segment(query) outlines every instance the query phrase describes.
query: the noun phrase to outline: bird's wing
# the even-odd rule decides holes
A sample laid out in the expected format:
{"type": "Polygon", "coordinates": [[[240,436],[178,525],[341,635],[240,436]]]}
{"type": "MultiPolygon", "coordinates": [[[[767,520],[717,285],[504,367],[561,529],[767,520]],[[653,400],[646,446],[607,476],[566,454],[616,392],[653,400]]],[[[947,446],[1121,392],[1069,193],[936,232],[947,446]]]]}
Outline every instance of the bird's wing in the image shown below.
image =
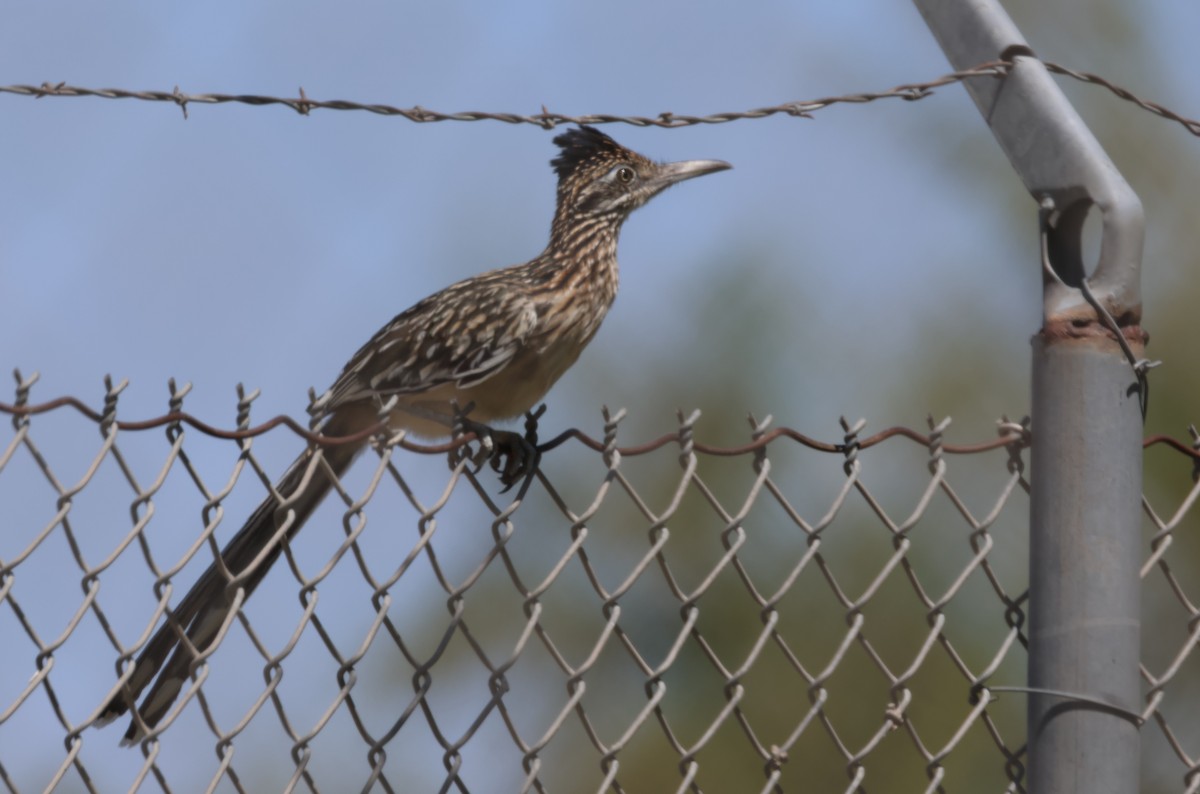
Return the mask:
{"type": "Polygon", "coordinates": [[[486,277],[460,282],[412,306],[383,327],[351,359],[331,389],[331,407],[379,395],[418,394],[451,381],[462,388],[478,385],[504,368],[527,342],[538,322],[538,308],[523,290],[515,289],[504,271],[495,271],[486,277]]]}

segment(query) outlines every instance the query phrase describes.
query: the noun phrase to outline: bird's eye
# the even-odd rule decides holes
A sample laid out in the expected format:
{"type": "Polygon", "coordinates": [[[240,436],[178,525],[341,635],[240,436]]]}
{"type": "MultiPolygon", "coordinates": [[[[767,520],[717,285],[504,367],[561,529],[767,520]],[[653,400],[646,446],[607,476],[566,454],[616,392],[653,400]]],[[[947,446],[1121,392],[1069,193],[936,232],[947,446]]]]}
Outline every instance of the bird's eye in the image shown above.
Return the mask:
{"type": "Polygon", "coordinates": [[[628,166],[620,166],[616,172],[616,177],[619,182],[626,184],[632,182],[635,176],[634,170],[628,166]]]}

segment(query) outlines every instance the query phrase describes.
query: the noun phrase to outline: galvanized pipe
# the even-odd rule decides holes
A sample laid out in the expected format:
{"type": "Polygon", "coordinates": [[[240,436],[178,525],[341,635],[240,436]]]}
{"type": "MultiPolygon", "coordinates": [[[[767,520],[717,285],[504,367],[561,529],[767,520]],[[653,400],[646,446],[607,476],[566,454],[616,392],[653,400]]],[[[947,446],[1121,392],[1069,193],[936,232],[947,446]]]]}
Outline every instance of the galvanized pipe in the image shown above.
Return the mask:
{"type": "Polygon", "coordinates": [[[1116,342],[1102,334],[1078,337],[1056,336],[1044,330],[1033,341],[1033,419],[1028,682],[1031,690],[1048,690],[1065,694],[1031,693],[1028,714],[1028,790],[1033,794],[1076,792],[1083,794],[1124,794],[1139,790],[1139,727],[1127,712],[1138,712],[1140,640],[1139,534],[1142,472],[1142,422],[1134,373],[1116,342]]]}
{"type": "Polygon", "coordinates": [[[999,58],[1014,63],[1003,79],[974,79],[967,87],[996,138],[1039,207],[1043,250],[1043,326],[1033,341],[1031,508],[1028,689],[1028,791],[1032,794],[1128,794],[1139,789],[1140,538],[1142,475],[1142,419],[1138,376],[1115,335],[1125,338],[1135,359],[1142,356],[1140,277],[1144,219],[1139,201],[996,0],[914,0],[953,66],[959,70],[999,58]],[[1103,225],[1099,263],[1082,262],[1080,234],[1088,211],[1099,211],[1103,225]],[[1083,293],[1088,284],[1098,309],[1083,293]]]}

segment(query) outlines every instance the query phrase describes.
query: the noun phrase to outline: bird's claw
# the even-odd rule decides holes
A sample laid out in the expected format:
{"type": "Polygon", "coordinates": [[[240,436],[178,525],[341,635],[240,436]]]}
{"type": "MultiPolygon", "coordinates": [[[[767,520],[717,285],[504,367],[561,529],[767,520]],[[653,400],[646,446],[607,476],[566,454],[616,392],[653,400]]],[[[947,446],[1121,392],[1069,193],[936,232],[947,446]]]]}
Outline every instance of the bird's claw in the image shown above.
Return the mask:
{"type": "Polygon", "coordinates": [[[493,429],[485,425],[464,421],[463,432],[473,433],[479,441],[478,449],[471,449],[468,444],[456,449],[457,458],[452,457],[451,464],[455,465],[463,459],[469,460],[476,474],[488,463],[500,475],[499,479],[505,487],[502,492],[506,492],[528,475],[535,469],[540,458],[536,445],[536,436],[529,438],[515,432],[493,429]]]}
{"type": "Polygon", "coordinates": [[[503,431],[498,434],[500,436],[490,459],[491,468],[500,475],[499,479],[504,486],[502,493],[506,492],[536,469],[540,456],[536,446],[523,436],[515,432],[503,431]]]}

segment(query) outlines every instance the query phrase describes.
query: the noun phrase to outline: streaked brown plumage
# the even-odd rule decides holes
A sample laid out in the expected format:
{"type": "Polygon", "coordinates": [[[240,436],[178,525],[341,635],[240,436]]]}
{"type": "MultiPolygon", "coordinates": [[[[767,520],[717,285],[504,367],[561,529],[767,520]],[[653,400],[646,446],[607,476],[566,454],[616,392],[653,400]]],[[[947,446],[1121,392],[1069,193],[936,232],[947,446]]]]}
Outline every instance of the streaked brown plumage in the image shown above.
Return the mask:
{"type": "MultiPolygon", "coordinates": [[[[671,184],[730,167],[719,160],[659,164],[627,149],[592,127],[579,127],[554,138],[562,152],[551,162],[558,176],[557,205],[547,248],[531,261],[466,279],[422,300],[390,321],[353,356],[328,393],[328,417],[321,431],[328,436],[349,436],[375,424],[381,398],[398,397],[389,424],[425,438],[448,435],[455,418],[455,406],[470,407],[468,419],[486,432],[490,423],[519,416],[532,408],[571,365],[594,336],[615,297],[618,285],[616,250],[619,228],[628,215],[671,184]]],[[[268,496],[221,552],[225,570],[214,561],[144,648],[122,684],[114,690],[95,723],[102,726],[127,711],[151,682],[155,681],[126,733],[124,743],[138,742],[166,716],[201,654],[207,655],[226,623],[233,619],[236,596],[249,597],[282,551],[284,540],[292,538],[333,485],[318,467],[322,458],[336,475],[342,475],[362,446],[340,445],[302,454],[275,487],[283,502],[268,496]]]]}

